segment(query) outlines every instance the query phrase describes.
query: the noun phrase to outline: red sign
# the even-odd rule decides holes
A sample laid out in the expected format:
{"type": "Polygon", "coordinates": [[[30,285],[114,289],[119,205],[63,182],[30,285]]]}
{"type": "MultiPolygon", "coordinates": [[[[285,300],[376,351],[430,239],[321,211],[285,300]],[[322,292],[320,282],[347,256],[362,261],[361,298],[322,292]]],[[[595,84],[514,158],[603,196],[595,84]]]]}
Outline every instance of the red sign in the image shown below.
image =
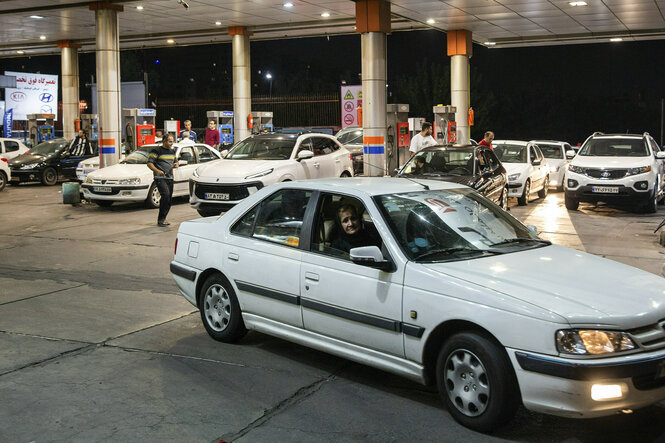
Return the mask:
{"type": "Polygon", "coordinates": [[[344,117],[344,122],[347,126],[352,125],[353,125],[354,121],[354,116],[351,114],[346,114],[344,117]]]}
{"type": "Polygon", "coordinates": [[[348,101],[344,103],[344,108],[346,112],[352,112],[354,108],[353,102],[349,101],[348,101]]]}

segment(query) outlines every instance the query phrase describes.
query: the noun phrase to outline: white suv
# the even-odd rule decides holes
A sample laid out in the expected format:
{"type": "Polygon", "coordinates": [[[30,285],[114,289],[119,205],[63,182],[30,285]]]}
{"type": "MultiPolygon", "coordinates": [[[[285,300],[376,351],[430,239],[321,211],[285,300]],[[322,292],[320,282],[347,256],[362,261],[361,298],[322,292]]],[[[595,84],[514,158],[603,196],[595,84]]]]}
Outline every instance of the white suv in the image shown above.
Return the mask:
{"type": "Polygon", "coordinates": [[[587,139],[577,154],[570,162],[565,178],[565,204],[567,209],[574,210],[578,208],[579,202],[600,202],[630,204],[640,207],[645,213],[656,213],[657,203],[663,199],[663,182],[665,175],[665,152],[661,152],[655,140],[646,132],[642,135],[624,134],[607,135],[600,133],[595,133],[587,139]]]}

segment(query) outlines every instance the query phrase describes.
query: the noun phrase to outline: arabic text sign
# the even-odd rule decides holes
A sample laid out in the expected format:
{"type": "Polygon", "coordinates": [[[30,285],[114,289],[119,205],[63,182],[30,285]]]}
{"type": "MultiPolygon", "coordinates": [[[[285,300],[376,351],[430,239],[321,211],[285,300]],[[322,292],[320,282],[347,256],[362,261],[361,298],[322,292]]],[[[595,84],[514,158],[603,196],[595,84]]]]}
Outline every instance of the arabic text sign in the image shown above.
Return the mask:
{"type": "Polygon", "coordinates": [[[27,120],[27,114],[55,114],[58,120],[58,76],[54,75],[26,73],[5,71],[5,75],[16,77],[16,88],[7,88],[5,91],[6,109],[13,109],[14,117],[15,120],[27,120]]]}

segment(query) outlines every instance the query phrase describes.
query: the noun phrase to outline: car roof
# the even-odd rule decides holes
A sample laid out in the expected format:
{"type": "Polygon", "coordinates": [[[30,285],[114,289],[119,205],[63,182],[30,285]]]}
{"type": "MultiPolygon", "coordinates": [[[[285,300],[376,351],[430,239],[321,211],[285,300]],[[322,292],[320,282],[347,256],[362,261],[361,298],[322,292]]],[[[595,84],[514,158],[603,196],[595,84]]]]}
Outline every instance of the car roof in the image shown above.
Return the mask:
{"type": "Polygon", "coordinates": [[[500,144],[514,144],[527,146],[530,142],[525,141],[521,140],[493,140],[492,143],[493,145],[500,144]]]}
{"type": "Polygon", "coordinates": [[[564,144],[568,143],[563,141],[547,140],[531,140],[530,143],[537,143],[535,144],[541,143],[545,143],[560,144],[564,144]]]}
{"type": "MultiPolygon", "coordinates": [[[[474,149],[479,148],[479,146],[475,145],[452,146],[446,145],[433,145],[423,149],[418,152],[427,151],[450,150],[470,151],[474,149]]],[[[484,148],[481,145],[480,148],[484,148]]]]}
{"type": "Polygon", "coordinates": [[[591,136],[594,138],[627,138],[642,139],[644,135],[636,134],[596,134],[591,136]]]}
{"type": "Polygon", "coordinates": [[[289,182],[281,182],[280,187],[318,190],[323,191],[349,193],[358,195],[363,194],[370,196],[421,191],[425,189],[420,183],[428,186],[431,190],[465,188],[465,186],[456,183],[433,180],[417,180],[404,178],[386,177],[356,177],[352,178],[337,178],[308,180],[289,182]]]}

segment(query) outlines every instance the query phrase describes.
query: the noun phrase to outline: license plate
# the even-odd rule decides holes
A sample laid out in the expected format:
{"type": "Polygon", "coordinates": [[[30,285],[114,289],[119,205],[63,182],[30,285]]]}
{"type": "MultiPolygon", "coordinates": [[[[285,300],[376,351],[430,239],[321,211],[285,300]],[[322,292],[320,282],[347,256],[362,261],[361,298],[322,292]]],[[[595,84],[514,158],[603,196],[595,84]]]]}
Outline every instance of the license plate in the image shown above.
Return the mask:
{"type": "Polygon", "coordinates": [[[210,200],[229,200],[230,196],[229,193],[205,193],[204,198],[210,200]]]}
{"type": "Polygon", "coordinates": [[[112,188],[110,187],[93,187],[93,192],[102,193],[110,193],[112,192],[112,188]]]}
{"type": "Polygon", "coordinates": [[[593,186],[592,188],[592,192],[597,193],[612,193],[617,194],[619,193],[619,189],[618,187],[604,186],[593,186]]]}

